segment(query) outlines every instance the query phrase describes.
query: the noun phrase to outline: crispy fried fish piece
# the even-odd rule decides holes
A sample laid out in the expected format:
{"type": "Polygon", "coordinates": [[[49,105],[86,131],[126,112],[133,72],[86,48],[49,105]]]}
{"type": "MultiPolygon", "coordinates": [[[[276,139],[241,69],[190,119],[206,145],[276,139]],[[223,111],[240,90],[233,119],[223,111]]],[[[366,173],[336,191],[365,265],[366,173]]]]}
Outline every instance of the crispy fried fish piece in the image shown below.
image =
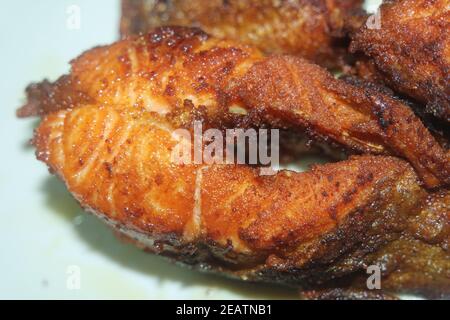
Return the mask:
{"type": "Polygon", "coordinates": [[[235,127],[248,125],[256,127],[265,123],[272,127],[302,129],[316,139],[339,144],[352,152],[361,153],[397,155],[409,160],[429,188],[450,183],[450,154],[443,150],[407,105],[369,87],[356,86],[334,78],[329,72],[300,58],[285,56],[264,57],[259,50],[235,42],[212,38],[198,29],[175,27],[159,28],[148,35],[127,39],[108,46],[92,49],[73,61],[71,74],[61,78],[53,84],[46,82],[30,86],[28,90],[28,103],[17,113],[21,116],[43,114],[60,109],[71,108],[84,104],[132,105],[135,109],[165,115],[174,124],[181,127],[190,127],[193,120],[200,120],[207,126],[218,128],[235,127]]]}
{"type": "MultiPolygon", "coordinates": [[[[450,9],[448,0],[401,0],[397,1],[386,1],[381,7],[380,16],[381,28],[370,28],[365,24],[353,37],[351,45],[351,52],[361,52],[370,57],[376,68],[376,72],[371,71],[378,78],[382,78],[385,82],[396,90],[413,98],[426,105],[427,110],[445,121],[450,122],[450,9]]],[[[362,71],[366,73],[369,69],[363,67],[362,71]]],[[[372,66],[366,64],[370,70],[372,66]]]]}
{"type": "Polygon", "coordinates": [[[429,195],[423,202],[417,214],[411,215],[408,221],[407,226],[401,237],[385,246],[372,255],[368,256],[367,261],[371,264],[376,264],[380,266],[383,274],[382,289],[399,292],[420,294],[430,298],[449,299],[450,295],[450,190],[446,189],[429,195]]]}
{"type": "Polygon", "coordinates": [[[302,293],[302,297],[308,299],[361,299],[380,300],[391,299],[400,294],[413,294],[432,299],[450,299],[450,189],[437,191],[424,198],[418,210],[411,213],[399,238],[392,240],[372,253],[367,255],[360,263],[366,267],[375,265],[379,266],[381,273],[381,290],[367,290],[367,272],[350,276],[337,281],[331,281],[321,286],[313,288],[302,293]]]}
{"type": "Polygon", "coordinates": [[[82,206],[92,211],[125,236],[146,249],[203,270],[221,272],[240,279],[270,281],[290,284],[317,283],[345,275],[361,268],[360,262],[366,255],[393,238],[404,228],[411,211],[415,209],[425,195],[410,164],[397,158],[381,156],[357,156],[341,163],[316,166],[310,172],[300,173],[282,171],[272,176],[260,176],[257,168],[235,165],[179,165],[171,161],[172,151],[179,142],[169,121],[148,112],[135,110],[132,106],[114,107],[99,104],[82,106],[53,113],[44,117],[36,131],[34,141],[39,159],[47,163],[53,172],[63,179],[71,193],[76,197],[82,206]]]}
{"type": "Polygon", "coordinates": [[[346,21],[346,17],[361,10],[362,0],[303,0],[285,1],[263,0],[211,0],[207,1],[199,0],[122,0],[122,7],[121,34],[125,36],[146,33],[157,27],[168,25],[199,27],[216,37],[238,40],[257,47],[266,53],[285,53],[301,56],[326,67],[336,67],[343,63],[342,59],[346,53],[346,42],[344,38],[346,21]]]}

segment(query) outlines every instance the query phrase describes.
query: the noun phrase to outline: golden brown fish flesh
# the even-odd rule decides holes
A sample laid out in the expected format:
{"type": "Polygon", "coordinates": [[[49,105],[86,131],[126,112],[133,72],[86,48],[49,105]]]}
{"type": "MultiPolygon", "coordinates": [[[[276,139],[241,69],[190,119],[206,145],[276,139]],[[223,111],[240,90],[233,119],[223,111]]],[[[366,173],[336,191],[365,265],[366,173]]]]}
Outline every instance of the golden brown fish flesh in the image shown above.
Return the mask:
{"type": "Polygon", "coordinates": [[[300,58],[289,56],[276,56],[266,57],[257,49],[231,41],[212,38],[198,29],[175,27],[158,29],[147,35],[126,39],[109,46],[94,48],[72,62],[72,71],[53,84],[45,82],[28,87],[28,103],[19,111],[19,115],[43,114],[60,109],[71,108],[86,104],[132,106],[137,110],[163,115],[175,125],[181,127],[190,127],[193,120],[201,120],[206,127],[223,128],[249,125],[255,127],[266,125],[279,128],[291,128],[304,130],[315,139],[333,142],[353,152],[386,155],[396,155],[408,160],[428,187],[442,186],[450,183],[450,154],[441,147],[409,108],[400,101],[371,88],[353,85],[334,78],[329,72],[300,58]]]}
{"type": "Polygon", "coordinates": [[[345,27],[346,23],[346,17],[361,10],[362,0],[302,0],[286,1],[264,0],[192,0],[188,1],[180,0],[122,0],[122,8],[121,34],[125,36],[146,33],[157,27],[171,25],[199,27],[215,37],[237,40],[257,47],[265,53],[283,53],[297,55],[308,59],[326,67],[335,67],[341,64],[346,53],[345,27]]]}

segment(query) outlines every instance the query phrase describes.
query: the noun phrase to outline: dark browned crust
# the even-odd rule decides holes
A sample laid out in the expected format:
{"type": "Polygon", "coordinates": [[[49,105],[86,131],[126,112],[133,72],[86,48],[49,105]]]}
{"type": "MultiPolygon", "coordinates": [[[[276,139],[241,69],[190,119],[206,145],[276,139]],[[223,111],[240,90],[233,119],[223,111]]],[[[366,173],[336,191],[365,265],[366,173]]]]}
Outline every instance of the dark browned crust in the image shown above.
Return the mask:
{"type": "Polygon", "coordinates": [[[352,85],[363,88],[368,88],[377,91],[394,99],[400,100],[404,104],[410,107],[413,111],[421,120],[425,126],[439,143],[444,150],[450,150],[450,128],[446,123],[431,115],[425,111],[422,104],[413,101],[409,98],[394,91],[386,85],[382,79],[373,73],[373,65],[371,61],[363,60],[359,60],[356,64],[355,68],[350,68],[347,73],[342,74],[339,78],[352,85]]]}
{"type": "MultiPolygon", "coordinates": [[[[381,267],[383,275],[381,284],[383,289],[405,294],[417,294],[432,299],[450,299],[450,253],[446,250],[438,246],[428,244],[425,242],[406,236],[402,236],[402,238],[391,243],[375,254],[376,258],[373,262],[381,267]]],[[[427,222],[422,222],[423,226],[427,222]]]]}
{"type": "Polygon", "coordinates": [[[95,101],[84,92],[77,89],[75,84],[77,80],[68,75],[64,75],[57,80],[56,82],[52,83],[47,80],[45,80],[39,83],[33,83],[26,88],[27,102],[24,106],[17,110],[17,116],[23,118],[25,117],[40,116],[61,110],[73,108],[78,105],[91,103],[95,101]]]}
{"type": "MultiPolygon", "coordinates": [[[[381,286],[383,290],[409,294],[417,294],[432,299],[450,299],[450,293],[450,190],[443,190],[431,194],[423,200],[422,204],[417,213],[410,216],[404,230],[399,238],[382,247],[374,253],[367,256],[366,263],[370,265],[378,265],[382,273],[381,286]]],[[[350,287],[361,288],[365,287],[366,277],[360,276],[351,282],[350,287]]]]}
{"type": "Polygon", "coordinates": [[[359,68],[363,77],[369,77],[381,79],[394,89],[417,100],[426,105],[426,111],[440,118],[448,123],[450,119],[450,38],[448,30],[450,29],[450,13],[447,0],[401,0],[399,1],[386,1],[381,8],[381,29],[370,29],[365,25],[355,34],[350,48],[352,52],[362,52],[371,59],[369,63],[363,63],[359,68]]]}

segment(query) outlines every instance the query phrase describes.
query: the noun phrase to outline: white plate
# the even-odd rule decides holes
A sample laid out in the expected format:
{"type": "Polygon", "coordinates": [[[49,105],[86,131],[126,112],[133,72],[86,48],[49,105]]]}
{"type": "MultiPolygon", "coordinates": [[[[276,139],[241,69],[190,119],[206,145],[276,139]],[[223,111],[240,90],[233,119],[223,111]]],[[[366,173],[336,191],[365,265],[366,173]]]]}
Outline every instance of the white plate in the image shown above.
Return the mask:
{"type": "MultiPolygon", "coordinates": [[[[96,45],[108,43],[117,39],[120,10],[119,0],[101,0],[47,0],[43,1],[15,0],[0,2],[1,83],[0,90],[1,152],[0,183],[0,298],[79,298],[92,299],[97,298],[190,299],[297,298],[296,291],[272,286],[247,284],[195,272],[175,266],[158,257],[144,253],[132,246],[121,243],[105,225],[83,212],[58,179],[48,174],[46,167],[35,159],[34,150],[27,145],[37,120],[19,120],[15,118],[15,109],[23,102],[25,86],[32,81],[39,81],[46,77],[52,80],[68,70],[68,61],[83,51],[96,45]],[[73,30],[67,26],[71,5],[77,5],[81,10],[81,29],[73,30]],[[71,275],[80,270],[80,288],[76,289],[77,283],[71,275]]],[[[373,9],[379,1],[373,1],[373,9]]]]}

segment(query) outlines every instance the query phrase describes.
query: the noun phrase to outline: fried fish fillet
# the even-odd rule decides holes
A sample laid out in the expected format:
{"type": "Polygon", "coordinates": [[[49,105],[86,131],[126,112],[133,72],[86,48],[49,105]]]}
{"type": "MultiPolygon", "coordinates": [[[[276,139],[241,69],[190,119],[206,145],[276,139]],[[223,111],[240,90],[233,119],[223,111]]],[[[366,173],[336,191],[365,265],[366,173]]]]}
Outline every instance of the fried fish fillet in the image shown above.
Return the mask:
{"type": "Polygon", "coordinates": [[[234,42],[210,37],[199,29],[176,27],[163,27],[147,35],[126,39],[109,46],[92,49],[73,61],[71,73],[62,77],[53,84],[46,81],[28,87],[28,103],[17,113],[22,116],[45,113],[59,109],[72,108],[85,104],[130,105],[139,110],[163,115],[178,127],[190,127],[194,120],[201,120],[206,127],[227,128],[268,125],[272,127],[302,129],[316,140],[327,141],[340,145],[352,152],[400,156],[410,162],[428,187],[436,187],[450,183],[450,154],[441,147],[409,108],[401,102],[370,87],[356,86],[334,78],[329,72],[298,57],[286,56],[275,56],[265,57],[258,49],[234,42]]]}
{"type": "Polygon", "coordinates": [[[375,71],[370,72],[396,90],[415,99],[420,102],[426,104],[427,111],[447,122],[450,120],[450,8],[448,0],[401,0],[397,1],[386,1],[381,7],[379,15],[380,28],[370,28],[365,24],[353,37],[350,51],[363,53],[371,59],[362,70],[365,74],[375,67],[375,71]]]}
{"type": "Polygon", "coordinates": [[[300,173],[282,171],[272,176],[260,176],[258,169],[243,165],[195,164],[179,165],[171,161],[171,155],[178,141],[174,136],[174,127],[166,119],[144,111],[136,111],[131,104],[124,107],[96,104],[59,111],[45,116],[36,131],[34,141],[39,159],[47,163],[53,172],[64,180],[69,190],[78,200],[83,207],[93,212],[126,237],[146,249],[203,270],[219,272],[246,280],[274,281],[293,285],[314,284],[345,275],[361,268],[364,257],[380,246],[397,237],[398,232],[405,228],[408,217],[426,194],[418,183],[417,177],[408,163],[394,157],[374,156],[358,156],[343,162],[314,167],[310,172],[300,173]]]}
{"type": "Polygon", "coordinates": [[[257,47],[266,53],[285,53],[301,56],[326,67],[335,67],[342,63],[342,58],[346,53],[346,42],[344,36],[344,30],[346,23],[346,17],[361,10],[362,0],[302,0],[286,1],[264,0],[211,0],[207,1],[199,0],[184,1],[180,0],[123,0],[122,4],[123,10],[121,25],[121,34],[125,36],[146,33],[157,27],[172,25],[199,27],[216,37],[238,40],[257,47]]]}

